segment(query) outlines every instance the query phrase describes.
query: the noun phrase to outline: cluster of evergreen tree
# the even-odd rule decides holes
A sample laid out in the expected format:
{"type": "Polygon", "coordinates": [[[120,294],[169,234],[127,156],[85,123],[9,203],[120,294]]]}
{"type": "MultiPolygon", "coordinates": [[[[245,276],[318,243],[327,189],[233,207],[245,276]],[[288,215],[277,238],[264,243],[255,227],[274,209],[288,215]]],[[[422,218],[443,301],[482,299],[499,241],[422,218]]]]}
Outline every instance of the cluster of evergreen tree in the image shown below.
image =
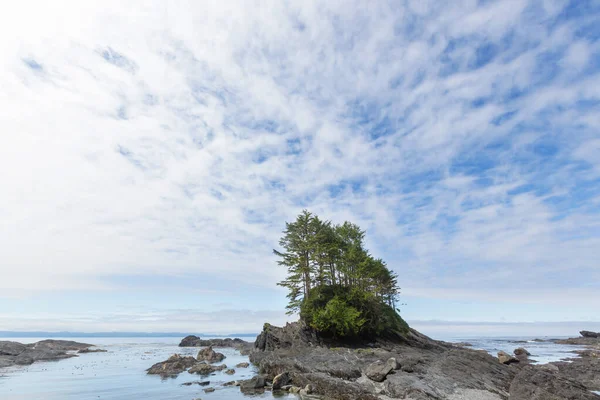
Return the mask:
{"type": "Polygon", "coordinates": [[[273,250],[280,259],[278,263],[287,268],[288,274],[286,279],[278,284],[288,289],[288,314],[299,313],[302,320],[322,334],[337,337],[367,337],[403,334],[409,327],[396,312],[395,305],[399,291],[396,274],[387,267],[385,262],[370,255],[364,244],[365,231],[355,224],[348,222],[335,225],[305,210],[297,217],[295,222],[286,223],[286,228],[279,242],[284,251],[273,250]]]}

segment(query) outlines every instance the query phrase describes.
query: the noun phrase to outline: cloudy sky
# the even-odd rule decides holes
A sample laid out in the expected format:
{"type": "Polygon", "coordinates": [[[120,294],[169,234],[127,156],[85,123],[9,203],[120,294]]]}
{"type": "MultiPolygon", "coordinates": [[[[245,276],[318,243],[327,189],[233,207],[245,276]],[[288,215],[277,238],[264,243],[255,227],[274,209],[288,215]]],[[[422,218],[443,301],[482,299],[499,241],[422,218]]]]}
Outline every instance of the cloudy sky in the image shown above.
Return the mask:
{"type": "Polygon", "coordinates": [[[600,320],[600,35],[600,0],[323,1],[21,1],[6,6],[0,19],[0,330],[21,330],[257,332],[265,321],[284,322],[285,293],[274,285],[284,275],[271,254],[285,225],[304,208],[335,222],[351,220],[367,230],[368,247],[400,275],[403,317],[427,328],[428,324],[552,322],[574,332],[600,320]]]}

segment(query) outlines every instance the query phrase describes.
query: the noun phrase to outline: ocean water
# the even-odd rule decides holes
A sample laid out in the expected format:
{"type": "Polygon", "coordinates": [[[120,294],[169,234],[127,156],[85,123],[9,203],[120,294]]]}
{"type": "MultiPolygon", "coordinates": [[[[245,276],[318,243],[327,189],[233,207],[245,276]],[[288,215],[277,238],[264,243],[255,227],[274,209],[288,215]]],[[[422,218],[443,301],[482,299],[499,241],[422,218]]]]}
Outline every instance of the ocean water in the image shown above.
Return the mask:
{"type": "MultiPolygon", "coordinates": [[[[238,387],[222,387],[223,383],[233,380],[249,379],[258,372],[255,367],[236,369],[236,374],[232,376],[218,372],[208,378],[184,372],[177,377],[164,379],[158,376],[145,374],[145,370],[155,363],[163,361],[174,353],[196,356],[198,348],[181,348],[177,346],[181,338],[166,337],[162,338],[65,338],[71,340],[94,344],[109,352],[82,354],[78,357],[54,362],[41,362],[28,366],[0,370],[0,400],[192,400],[200,398],[204,400],[245,399],[249,397],[241,394],[238,387]],[[210,385],[203,387],[198,385],[182,386],[185,382],[210,380],[210,385]],[[202,388],[213,387],[217,390],[212,393],[204,393],[202,388]]],[[[525,347],[540,364],[577,356],[572,352],[582,347],[570,345],[559,345],[549,342],[534,342],[531,338],[515,337],[493,338],[438,338],[446,341],[471,343],[473,349],[483,349],[494,355],[501,350],[511,354],[516,347],[525,347]]],[[[218,349],[228,357],[223,362],[233,368],[240,362],[248,361],[247,357],[232,349],[218,349]]],[[[45,338],[9,338],[24,343],[32,343],[45,338]]],[[[267,393],[249,398],[257,399],[272,399],[274,394],[267,393]]],[[[298,399],[296,395],[282,395],[279,399],[298,399]]]]}
{"type": "MultiPolygon", "coordinates": [[[[468,348],[485,350],[495,357],[500,350],[512,355],[515,348],[523,347],[531,353],[530,359],[534,360],[539,364],[545,364],[551,362],[563,360],[567,358],[574,358],[579,356],[574,351],[586,349],[582,346],[556,344],[547,340],[551,339],[547,337],[539,337],[542,341],[536,341],[529,337],[483,337],[479,338],[475,337],[464,338],[456,337],[448,337],[440,340],[457,343],[463,342],[473,345],[468,348]]],[[[559,339],[568,338],[569,337],[552,337],[552,339],[559,339]]]]}
{"type": "MultiPolygon", "coordinates": [[[[174,353],[197,356],[198,348],[181,348],[177,346],[181,338],[166,337],[168,338],[66,338],[64,339],[93,344],[109,352],[81,354],[77,357],[53,362],[38,362],[29,366],[0,369],[0,400],[191,400],[199,398],[204,400],[249,399],[240,393],[239,387],[223,387],[222,384],[229,381],[248,379],[257,374],[256,368],[252,366],[248,368],[235,368],[235,364],[249,360],[232,349],[217,349],[228,357],[222,362],[237,370],[232,376],[219,372],[207,377],[182,372],[178,377],[163,379],[159,376],[146,374],[145,370],[155,363],[163,361],[174,353]],[[202,387],[198,385],[182,386],[185,382],[209,380],[211,385],[202,387]],[[213,386],[217,391],[205,394],[202,389],[213,386]]],[[[3,339],[27,343],[36,342],[44,338],[17,338],[3,339]]],[[[256,399],[275,398],[269,391],[264,394],[250,397],[256,399]]],[[[295,395],[278,396],[279,399],[298,399],[295,395]]]]}

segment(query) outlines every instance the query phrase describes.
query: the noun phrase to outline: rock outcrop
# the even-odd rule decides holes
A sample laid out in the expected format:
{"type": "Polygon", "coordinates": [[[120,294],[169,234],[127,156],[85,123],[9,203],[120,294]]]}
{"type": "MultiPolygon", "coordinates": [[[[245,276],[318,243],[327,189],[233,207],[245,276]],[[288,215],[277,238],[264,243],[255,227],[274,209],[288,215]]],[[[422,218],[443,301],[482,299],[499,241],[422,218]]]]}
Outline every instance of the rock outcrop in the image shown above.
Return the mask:
{"type": "Polygon", "coordinates": [[[221,361],[227,357],[223,354],[218,352],[215,352],[212,347],[212,346],[209,346],[199,351],[199,352],[196,358],[199,361],[205,361],[209,363],[221,362],[221,361]]]}
{"type": "Polygon", "coordinates": [[[215,372],[220,371],[227,369],[227,366],[224,364],[216,366],[208,364],[204,362],[198,362],[192,366],[188,371],[189,373],[194,374],[205,375],[209,375],[215,372]]]}
{"type": "Polygon", "coordinates": [[[208,339],[203,339],[197,336],[193,335],[186,336],[180,343],[178,347],[203,347],[224,348],[232,348],[238,350],[243,354],[248,354],[251,350],[253,346],[253,343],[245,341],[241,339],[237,338],[232,339],[230,338],[208,339]]]}
{"type": "Polygon", "coordinates": [[[11,341],[0,341],[0,367],[6,367],[14,365],[29,365],[35,362],[42,361],[54,361],[78,356],[74,352],[78,351],[83,352],[94,345],[72,341],[56,340],[45,340],[30,344],[23,344],[11,341]]]}
{"type": "Polygon", "coordinates": [[[585,338],[600,338],[600,332],[594,332],[588,331],[582,330],[584,331],[580,331],[580,335],[585,338]]]}
{"type": "Polygon", "coordinates": [[[197,364],[198,362],[194,357],[190,356],[182,356],[178,354],[175,354],[165,361],[161,362],[155,364],[147,370],[147,374],[151,374],[160,375],[164,377],[171,376],[175,376],[193,366],[197,364]]]}
{"type": "MultiPolygon", "coordinates": [[[[367,343],[333,343],[322,338],[302,324],[294,323],[281,328],[266,324],[256,341],[249,359],[260,368],[261,377],[243,384],[243,391],[262,389],[255,387],[264,379],[266,384],[273,381],[273,387],[299,394],[308,384],[315,394],[338,400],[374,400],[394,398],[418,400],[509,400],[520,400],[599,399],[587,386],[564,375],[559,371],[530,366],[505,353],[509,366],[484,351],[472,350],[433,340],[413,330],[395,342],[374,339],[367,343]]],[[[528,357],[528,352],[524,349],[517,349],[518,357],[528,357]]]]}
{"type": "Polygon", "coordinates": [[[590,392],[585,386],[578,382],[557,374],[539,368],[525,367],[520,371],[512,382],[509,389],[510,399],[535,400],[563,400],[567,399],[588,400],[598,400],[600,397],[590,392]]]}

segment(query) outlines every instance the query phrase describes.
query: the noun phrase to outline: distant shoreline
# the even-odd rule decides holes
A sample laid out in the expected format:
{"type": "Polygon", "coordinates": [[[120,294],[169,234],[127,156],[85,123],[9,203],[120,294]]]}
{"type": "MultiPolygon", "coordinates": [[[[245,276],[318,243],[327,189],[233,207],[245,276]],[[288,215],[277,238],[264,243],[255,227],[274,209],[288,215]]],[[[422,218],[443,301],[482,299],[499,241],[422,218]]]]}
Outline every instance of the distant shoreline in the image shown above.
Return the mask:
{"type": "Polygon", "coordinates": [[[196,336],[203,337],[256,337],[259,333],[243,333],[221,334],[200,333],[190,332],[103,332],[57,332],[35,331],[17,332],[19,331],[0,331],[0,338],[88,338],[111,338],[150,337],[184,337],[192,334],[196,336]]]}

